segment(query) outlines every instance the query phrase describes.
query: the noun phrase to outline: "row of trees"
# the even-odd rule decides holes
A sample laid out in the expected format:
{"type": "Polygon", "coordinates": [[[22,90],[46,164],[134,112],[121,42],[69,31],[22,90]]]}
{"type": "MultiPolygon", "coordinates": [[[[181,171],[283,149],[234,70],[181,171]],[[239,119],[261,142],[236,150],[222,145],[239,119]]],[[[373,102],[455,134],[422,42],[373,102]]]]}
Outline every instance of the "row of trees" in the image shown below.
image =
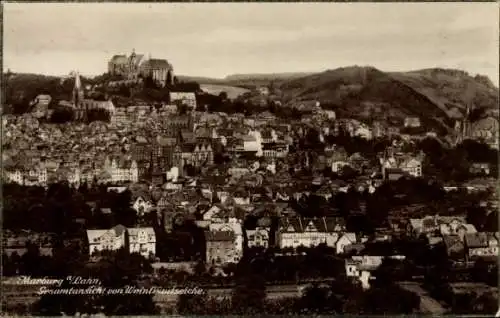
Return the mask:
{"type": "MultiPolygon", "coordinates": [[[[45,294],[41,298],[35,305],[32,312],[34,315],[53,316],[59,315],[62,313],[73,316],[76,313],[83,313],[92,314],[103,313],[108,316],[111,315],[152,315],[158,313],[157,309],[153,300],[153,295],[147,294],[129,294],[124,293],[111,295],[102,294],[88,295],[57,295],[45,294]]],[[[74,270],[70,275],[79,277],[98,279],[101,287],[108,288],[122,288],[126,286],[140,287],[139,283],[142,276],[152,272],[151,264],[139,254],[135,253],[129,254],[126,250],[123,249],[103,256],[99,262],[92,264],[87,264],[82,262],[80,268],[74,270]]],[[[85,288],[89,286],[85,285],[75,286],[65,281],[60,289],[73,287],[80,288],[85,288]]]]}
{"type": "Polygon", "coordinates": [[[244,278],[239,279],[229,298],[221,300],[204,295],[182,295],[178,301],[177,309],[180,314],[191,315],[226,315],[230,314],[243,315],[254,315],[258,314],[281,315],[356,314],[409,314],[415,312],[419,306],[419,298],[411,293],[403,291],[395,285],[387,286],[387,288],[376,288],[365,291],[357,284],[340,275],[337,280],[330,284],[314,284],[308,287],[303,291],[301,296],[293,296],[273,300],[266,298],[266,292],[265,283],[259,275],[251,275],[244,278]]]}

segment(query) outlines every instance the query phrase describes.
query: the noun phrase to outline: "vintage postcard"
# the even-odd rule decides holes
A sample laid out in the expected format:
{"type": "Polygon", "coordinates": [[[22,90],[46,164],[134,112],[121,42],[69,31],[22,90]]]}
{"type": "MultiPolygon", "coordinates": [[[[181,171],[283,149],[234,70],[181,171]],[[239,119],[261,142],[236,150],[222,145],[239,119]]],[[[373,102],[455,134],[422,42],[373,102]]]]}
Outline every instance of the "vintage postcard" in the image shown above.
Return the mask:
{"type": "Polygon", "coordinates": [[[2,245],[1,312],[3,316],[232,315],[494,315],[498,310],[498,252],[499,46],[499,12],[497,3],[189,3],[3,3],[1,166],[2,245]]]}

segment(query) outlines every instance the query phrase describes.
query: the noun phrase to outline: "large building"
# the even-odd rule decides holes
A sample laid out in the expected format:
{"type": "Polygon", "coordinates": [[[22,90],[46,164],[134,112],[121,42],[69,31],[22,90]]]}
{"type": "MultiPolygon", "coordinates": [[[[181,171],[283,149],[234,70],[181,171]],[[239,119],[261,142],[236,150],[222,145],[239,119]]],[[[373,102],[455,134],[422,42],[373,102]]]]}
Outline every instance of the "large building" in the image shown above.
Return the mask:
{"type": "Polygon", "coordinates": [[[148,227],[144,228],[127,228],[122,225],[117,225],[110,229],[105,229],[87,230],[87,235],[90,255],[104,251],[115,251],[125,247],[130,253],[138,253],[147,258],[154,257],[156,253],[156,237],[153,228],[148,227]]]}
{"type": "Polygon", "coordinates": [[[149,78],[153,80],[157,85],[162,87],[174,84],[174,73],[173,66],[164,59],[154,59],[150,57],[146,59],[143,54],[136,54],[134,50],[130,56],[122,55],[116,55],[112,57],[108,63],[108,73],[114,76],[121,76],[126,79],[149,78]]]}

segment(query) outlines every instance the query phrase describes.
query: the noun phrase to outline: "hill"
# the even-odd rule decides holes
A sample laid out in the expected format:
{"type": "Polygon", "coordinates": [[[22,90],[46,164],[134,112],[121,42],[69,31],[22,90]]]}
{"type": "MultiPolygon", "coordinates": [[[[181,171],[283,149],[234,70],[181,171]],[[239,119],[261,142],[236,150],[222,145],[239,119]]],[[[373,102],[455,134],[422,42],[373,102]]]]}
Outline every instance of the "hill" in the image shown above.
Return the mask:
{"type": "Polygon", "coordinates": [[[484,76],[471,76],[465,72],[455,70],[433,69],[405,72],[392,73],[384,72],[372,67],[351,66],[327,71],[283,82],[279,87],[282,92],[285,103],[291,105],[310,100],[317,100],[336,109],[339,114],[364,120],[378,119],[383,120],[390,118],[402,121],[405,116],[419,116],[426,126],[444,132],[452,130],[455,118],[460,118],[465,113],[466,105],[472,104],[477,108],[489,110],[497,108],[498,102],[498,89],[484,76]]]}
{"type": "Polygon", "coordinates": [[[73,83],[68,83],[70,81],[62,82],[60,77],[36,74],[18,73],[10,73],[4,74],[5,90],[5,97],[4,101],[6,105],[11,105],[12,107],[11,111],[22,113],[29,109],[29,104],[34,98],[40,94],[49,94],[52,98],[52,103],[56,104],[58,100],[70,99],[73,87],[73,83]]]}

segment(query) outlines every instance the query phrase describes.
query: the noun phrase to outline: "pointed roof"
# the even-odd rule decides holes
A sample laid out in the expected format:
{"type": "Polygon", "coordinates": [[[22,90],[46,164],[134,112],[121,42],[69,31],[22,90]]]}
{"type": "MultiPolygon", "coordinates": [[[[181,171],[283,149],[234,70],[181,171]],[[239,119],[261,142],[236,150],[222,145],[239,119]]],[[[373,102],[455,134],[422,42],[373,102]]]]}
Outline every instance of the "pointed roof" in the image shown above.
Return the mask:
{"type": "Polygon", "coordinates": [[[78,72],[75,72],[75,82],[74,89],[76,90],[80,90],[81,88],[81,81],[80,76],[78,72]]]}

